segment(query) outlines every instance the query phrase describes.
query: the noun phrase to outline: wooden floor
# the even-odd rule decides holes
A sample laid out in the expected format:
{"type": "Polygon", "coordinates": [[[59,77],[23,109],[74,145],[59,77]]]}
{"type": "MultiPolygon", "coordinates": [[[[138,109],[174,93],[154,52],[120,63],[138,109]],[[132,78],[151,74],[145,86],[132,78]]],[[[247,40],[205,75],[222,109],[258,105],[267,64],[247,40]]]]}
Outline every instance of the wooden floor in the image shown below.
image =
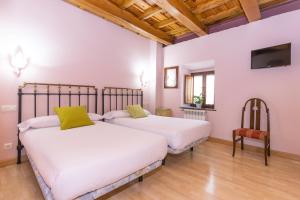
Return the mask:
{"type": "MultiPolygon", "coordinates": [[[[144,182],[140,183],[136,182],[127,185],[108,195],[99,199],[114,200],[300,200],[300,162],[274,156],[271,157],[269,168],[264,166],[262,154],[248,151],[242,152],[238,150],[235,158],[231,158],[231,146],[208,142],[197,147],[194,153],[187,152],[177,156],[169,156],[165,166],[157,170],[150,175],[145,177],[144,182]]],[[[11,200],[18,199],[42,199],[42,195],[34,176],[29,163],[24,163],[20,165],[8,166],[4,168],[0,168],[0,199],[11,200]]]]}

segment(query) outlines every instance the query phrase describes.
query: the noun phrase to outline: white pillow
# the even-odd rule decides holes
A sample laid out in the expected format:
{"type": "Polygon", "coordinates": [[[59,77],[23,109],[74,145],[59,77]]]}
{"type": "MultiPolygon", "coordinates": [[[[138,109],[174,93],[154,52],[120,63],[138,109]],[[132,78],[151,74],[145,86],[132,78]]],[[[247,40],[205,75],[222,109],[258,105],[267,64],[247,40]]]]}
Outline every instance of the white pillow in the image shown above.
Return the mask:
{"type": "Polygon", "coordinates": [[[152,114],[151,113],[151,112],[145,109],[144,110],[144,111],[147,116],[152,114]]]}
{"type": "Polygon", "coordinates": [[[92,121],[99,121],[105,118],[101,115],[94,113],[88,113],[89,117],[91,120],[92,121]]]}
{"type": "MultiPolygon", "coordinates": [[[[117,118],[125,118],[130,117],[130,115],[127,110],[117,110],[115,111],[111,111],[104,114],[103,117],[104,119],[109,120],[117,118]]],[[[144,111],[147,116],[151,114],[149,111],[144,109],[144,111]]]]}
{"type": "MultiPolygon", "coordinates": [[[[56,127],[60,126],[60,122],[58,116],[56,115],[52,115],[48,116],[43,116],[29,119],[17,125],[21,133],[31,128],[35,129],[39,128],[56,127]]],[[[93,113],[88,113],[89,117],[92,121],[99,121],[103,119],[103,116],[93,113]]]]}
{"type": "Polygon", "coordinates": [[[104,119],[109,119],[107,120],[111,119],[118,118],[123,118],[130,117],[129,112],[128,114],[127,110],[115,110],[117,111],[112,111],[108,112],[103,115],[104,119]]]}
{"type": "Polygon", "coordinates": [[[19,124],[18,123],[18,127],[21,133],[31,128],[40,128],[53,127],[60,126],[60,122],[58,117],[55,115],[51,115],[49,116],[45,116],[33,118],[27,120],[19,124]]]}

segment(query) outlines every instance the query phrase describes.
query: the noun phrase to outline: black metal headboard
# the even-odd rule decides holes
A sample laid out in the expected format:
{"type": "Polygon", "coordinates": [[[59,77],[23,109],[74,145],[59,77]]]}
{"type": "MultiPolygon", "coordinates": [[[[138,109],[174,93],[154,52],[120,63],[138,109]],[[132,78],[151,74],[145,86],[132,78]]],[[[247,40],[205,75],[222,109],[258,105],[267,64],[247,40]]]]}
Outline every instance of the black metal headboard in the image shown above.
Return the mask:
{"type": "MultiPolygon", "coordinates": [[[[23,104],[26,103],[27,112],[32,106],[33,112],[33,116],[36,117],[39,115],[50,115],[54,107],[68,106],[77,105],[84,105],[87,107],[87,111],[98,113],[98,90],[95,86],[83,85],[57,84],[41,83],[24,83],[18,90],[18,123],[22,122],[24,113],[23,108],[23,104]],[[31,97],[28,102],[25,102],[25,97],[31,97]],[[42,109],[45,112],[41,112],[42,109]],[[93,109],[90,108],[93,107],[93,109]]],[[[19,130],[18,132],[18,144],[17,148],[18,152],[18,156],[17,163],[19,164],[21,161],[21,151],[23,147],[19,138],[19,130]]]]}
{"type": "Polygon", "coordinates": [[[111,87],[104,87],[102,90],[102,114],[104,114],[106,110],[112,111],[113,110],[119,110],[126,109],[127,105],[140,104],[143,108],[143,91],[140,89],[125,88],[111,87]]]}

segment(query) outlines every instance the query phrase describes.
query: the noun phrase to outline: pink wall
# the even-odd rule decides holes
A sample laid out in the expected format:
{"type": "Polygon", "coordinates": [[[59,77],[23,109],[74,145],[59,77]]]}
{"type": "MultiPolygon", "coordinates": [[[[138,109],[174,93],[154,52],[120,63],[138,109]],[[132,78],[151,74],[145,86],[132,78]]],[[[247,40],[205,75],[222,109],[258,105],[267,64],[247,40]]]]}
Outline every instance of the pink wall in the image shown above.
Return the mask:
{"type": "MultiPolygon", "coordinates": [[[[166,47],[164,51],[164,66],[183,65],[189,63],[194,63],[212,59],[216,61],[215,68],[216,77],[215,94],[216,112],[209,112],[209,119],[213,125],[213,130],[211,135],[214,137],[231,140],[231,134],[233,129],[240,126],[241,108],[246,99],[253,97],[259,97],[266,100],[271,110],[271,144],[273,149],[296,154],[300,154],[300,135],[298,125],[300,109],[300,92],[299,88],[300,84],[300,41],[299,32],[300,10],[276,16],[263,20],[196,39],[166,47]],[[292,65],[285,68],[279,68],[255,70],[250,70],[250,54],[251,50],[284,43],[292,42],[292,65]]],[[[177,90],[165,89],[162,94],[162,104],[166,107],[171,107],[179,117],[183,115],[180,109],[182,89],[177,90]]]]}
{"type": "MultiPolygon", "coordinates": [[[[138,77],[144,68],[148,76],[151,83],[145,92],[145,103],[153,110],[155,101],[150,101],[149,97],[155,94],[155,84],[156,63],[152,60],[157,58],[156,51],[151,53],[153,47],[157,47],[155,43],[93,15],[78,9],[60,0],[0,0],[0,7],[0,105],[11,104],[17,105],[17,86],[24,81],[39,82],[83,84],[95,85],[100,89],[104,86],[117,86],[139,88],[140,86],[138,77]],[[19,79],[13,73],[8,63],[8,55],[13,52],[18,45],[21,45],[25,53],[30,57],[31,61],[29,66],[19,79]]],[[[0,161],[15,157],[16,153],[15,147],[16,139],[17,112],[0,112],[0,161]],[[3,148],[3,143],[14,142],[13,149],[5,151],[3,148]]]]}

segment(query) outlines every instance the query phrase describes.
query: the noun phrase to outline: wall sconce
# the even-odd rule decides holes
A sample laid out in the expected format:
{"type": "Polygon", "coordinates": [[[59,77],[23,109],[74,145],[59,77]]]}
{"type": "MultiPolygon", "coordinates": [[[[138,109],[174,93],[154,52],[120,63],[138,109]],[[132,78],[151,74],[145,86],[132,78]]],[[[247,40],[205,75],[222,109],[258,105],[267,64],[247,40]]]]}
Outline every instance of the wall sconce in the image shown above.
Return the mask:
{"type": "Polygon", "coordinates": [[[149,85],[149,81],[145,73],[145,71],[141,71],[143,72],[140,74],[140,79],[141,87],[147,87],[149,85]]]}
{"type": "Polygon", "coordinates": [[[10,64],[14,71],[19,78],[20,75],[22,70],[23,70],[28,66],[29,62],[29,58],[26,58],[21,47],[17,47],[14,53],[14,54],[9,56],[10,64]]]}

